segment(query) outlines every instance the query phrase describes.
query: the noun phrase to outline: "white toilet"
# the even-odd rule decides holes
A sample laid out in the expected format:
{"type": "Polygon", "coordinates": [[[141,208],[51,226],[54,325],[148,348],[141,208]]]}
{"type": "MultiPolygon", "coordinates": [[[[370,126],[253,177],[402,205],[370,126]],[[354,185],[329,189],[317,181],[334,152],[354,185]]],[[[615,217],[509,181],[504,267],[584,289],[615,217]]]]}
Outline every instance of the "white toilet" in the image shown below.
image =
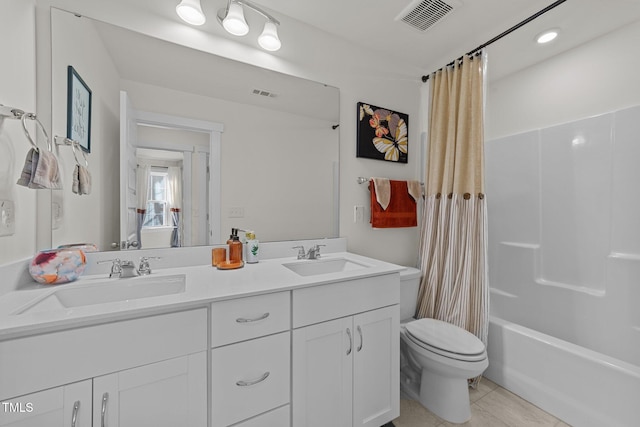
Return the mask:
{"type": "Polygon", "coordinates": [[[485,347],[481,340],[469,332],[454,325],[434,319],[414,319],[420,280],[420,270],[409,268],[401,272],[400,316],[401,320],[400,338],[401,391],[410,397],[418,401],[430,411],[449,422],[460,423],[468,421],[471,417],[467,379],[480,375],[489,366],[485,347]]]}

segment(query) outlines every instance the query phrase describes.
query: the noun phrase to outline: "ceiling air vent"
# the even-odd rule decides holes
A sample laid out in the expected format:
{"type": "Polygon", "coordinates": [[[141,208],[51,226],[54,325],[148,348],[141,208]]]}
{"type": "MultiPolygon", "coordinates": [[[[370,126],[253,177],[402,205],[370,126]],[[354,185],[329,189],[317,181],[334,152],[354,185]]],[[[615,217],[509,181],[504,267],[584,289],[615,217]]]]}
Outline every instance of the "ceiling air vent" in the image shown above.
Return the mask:
{"type": "Polygon", "coordinates": [[[269,91],[257,89],[253,89],[252,93],[256,95],[258,95],[266,97],[270,97],[272,98],[277,96],[278,95],[274,93],[269,91]]]}
{"type": "Polygon", "coordinates": [[[461,5],[458,1],[452,0],[445,1],[439,0],[418,0],[410,4],[396,19],[404,22],[414,28],[420,31],[425,31],[437,23],[441,20],[457,7],[461,5]]]}

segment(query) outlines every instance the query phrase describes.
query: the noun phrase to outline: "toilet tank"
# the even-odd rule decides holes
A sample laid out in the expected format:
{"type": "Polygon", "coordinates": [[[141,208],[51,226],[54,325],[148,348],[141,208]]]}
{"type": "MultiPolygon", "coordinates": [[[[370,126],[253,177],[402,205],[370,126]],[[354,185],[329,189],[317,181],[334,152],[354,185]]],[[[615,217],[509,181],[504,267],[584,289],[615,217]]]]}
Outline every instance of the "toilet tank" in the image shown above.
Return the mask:
{"type": "Polygon", "coordinates": [[[404,270],[400,271],[400,321],[412,318],[415,314],[416,310],[418,293],[419,289],[421,275],[421,271],[415,268],[407,267],[404,270]]]}

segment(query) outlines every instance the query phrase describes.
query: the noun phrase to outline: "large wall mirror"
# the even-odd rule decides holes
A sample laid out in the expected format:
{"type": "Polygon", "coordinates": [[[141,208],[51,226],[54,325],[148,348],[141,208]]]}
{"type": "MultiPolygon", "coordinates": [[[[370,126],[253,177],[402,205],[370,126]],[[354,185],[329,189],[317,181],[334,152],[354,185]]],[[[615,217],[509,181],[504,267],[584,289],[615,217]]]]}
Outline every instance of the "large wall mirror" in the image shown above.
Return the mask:
{"type": "MultiPolygon", "coordinates": [[[[293,240],[338,236],[338,214],[339,92],[336,88],[251,66],[157,39],[55,8],[51,10],[52,76],[52,134],[61,137],[67,136],[68,67],[72,66],[92,92],[91,119],[91,148],[86,157],[67,146],[57,147],[66,189],[52,192],[52,246],[81,242],[96,243],[102,251],[123,246],[120,230],[122,224],[121,180],[129,180],[128,186],[147,197],[147,215],[143,219],[141,248],[199,245],[225,242],[231,227],[254,230],[261,241],[293,240]],[[122,172],[120,156],[122,114],[121,97],[125,92],[135,114],[168,117],[189,122],[217,124],[221,126],[218,154],[210,135],[189,127],[131,122],[136,128],[137,139],[128,158],[137,175],[122,172]],[[86,164],[92,179],[90,194],[80,195],[72,193],[72,174],[77,163],[86,164]],[[182,194],[182,237],[177,245],[171,231],[175,223],[171,213],[171,198],[182,194]],[[171,191],[176,172],[182,185],[178,192],[171,191]],[[211,159],[218,157],[218,170],[211,170],[211,159]],[[211,186],[220,188],[217,195],[210,191],[211,186]]],[[[136,239],[126,236],[129,244],[136,239]]]]}

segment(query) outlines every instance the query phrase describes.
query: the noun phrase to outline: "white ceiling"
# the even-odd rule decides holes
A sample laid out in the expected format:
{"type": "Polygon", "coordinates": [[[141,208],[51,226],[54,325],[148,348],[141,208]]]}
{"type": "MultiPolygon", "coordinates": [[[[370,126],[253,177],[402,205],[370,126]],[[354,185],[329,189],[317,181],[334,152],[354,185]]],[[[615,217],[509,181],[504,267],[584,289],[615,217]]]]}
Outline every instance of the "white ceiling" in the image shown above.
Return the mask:
{"type": "MultiPolygon", "coordinates": [[[[417,0],[255,0],[256,4],[266,9],[282,22],[280,33],[284,48],[292,34],[285,25],[296,21],[314,27],[373,53],[381,58],[381,63],[391,66],[417,68],[427,74],[470,51],[553,3],[553,0],[442,0],[457,7],[436,24],[423,33],[395,19],[417,0]]],[[[640,0],[568,0],[490,46],[489,79],[496,79],[555,55],[640,19],[640,0]],[[548,28],[559,28],[561,37],[546,46],[535,45],[534,37],[548,28]]],[[[109,47],[114,53],[117,47],[128,46],[114,57],[122,64],[139,62],[137,66],[120,66],[124,78],[141,81],[143,77],[157,76],[158,81],[148,83],[162,85],[162,81],[176,75],[169,63],[162,64],[162,55],[152,55],[153,50],[178,49],[165,42],[143,47],[144,37],[138,36],[135,40],[119,38],[109,47]]],[[[287,86],[276,81],[281,74],[261,69],[259,78],[241,79],[230,60],[229,64],[215,65],[217,74],[228,68],[233,79],[224,79],[230,91],[232,82],[254,86],[239,88],[247,95],[252,88],[281,91],[287,86]]],[[[181,23],[174,10],[180,0],[110,0],[116,4],[123,2],[146,13],[181,23]]],[[[239,42],[255,45],[255,40],[243,40],[227,34],[215,19],[216,12],[226,5],[226,0],[201,0],[202,7],[208,19],[206,24],[198,29],[239,42]]],[[[192,51],[185,60],[190,69],[200,69],[200,75],[183,79],[178,89],[198,93],[205,87],[201,80],[207,76],[204,64],[208,55],[192,51]]],[[[248,24],[264,22],[257,14],[246,12],[248,24]]],[[[104,27],[103,31],[115,37],[121,30],[104,27]]],[[[288,95],[292,97],[302,92],[294,88],[288,95]]],[[[268,107],[269,99],[262,99],[263,105],[268,107]]],[[[323,96],[334,97],[328,91],[323,96]]],[[[286,54],[276,51],[275,56],[286,54]]],[[[219,92],[226,88],[215,88],[219,92]]]]}
{"type": "MultiPolygon", "coordinates": [[[[334,0],[312,1],[290,0],[257,0],[259,4],[273,10],[276,15],[280,13],[304,22],[345,39],[357,45],[378,51],[385,57],[399,58],[399,64],[411,64],[425,70],[427,74],[486,42],[553,3],[555,0],[443,0],[451,5],[461,4],[436,24],[422,33],[396,18],[410,6],[416,5],[420,0],[334,0]]],[[[634,21],[640,19],[640,0],[568,0],[493,45],[490,67],[494,79],[571,48],[634,21]],[[534,36],[551,27],[560,28],[562,37],[543,49],[535,45],[534,36]]],[[[203,4],[215,0],[202,0],[203,4]]]]}
{"type": "MultiPolygon", "coordinates": [[[[555,0],[442,0],[452,5],[459,5],[436,24],[424,32],[418,31],[396,18],[420,0],[254,0],[256,4],[272,13],[276,18],[283,21],[280,32],[284,50],[291,33],[287,33],[286,21],[292,19],[314,27],[368,50],[379,53],[380,57],[394,65],[417,67],[427,74],[472,50],[551,4],[555,0]]],[[[491,46],[491,66],[492,78],[499,77],[586,42],[613,30],[640,19],[640,0],[568,0],[491,46]],[[551,27],[560,28],[562,37],[542,49],[534,44],[535,35],[551,27]]],[[[156,15],[181,22],[174,12],[179,0],[127,0],[127,4],[156,15]]],[[[242,42],[251,43],[226,34],[215,18],[217,11],[225,6],[227,0],[200,0],[208,20],[201,30],[242,42]]],[[[253,13],[245,13],[250,25],[263,19],[253,13]]]]}

